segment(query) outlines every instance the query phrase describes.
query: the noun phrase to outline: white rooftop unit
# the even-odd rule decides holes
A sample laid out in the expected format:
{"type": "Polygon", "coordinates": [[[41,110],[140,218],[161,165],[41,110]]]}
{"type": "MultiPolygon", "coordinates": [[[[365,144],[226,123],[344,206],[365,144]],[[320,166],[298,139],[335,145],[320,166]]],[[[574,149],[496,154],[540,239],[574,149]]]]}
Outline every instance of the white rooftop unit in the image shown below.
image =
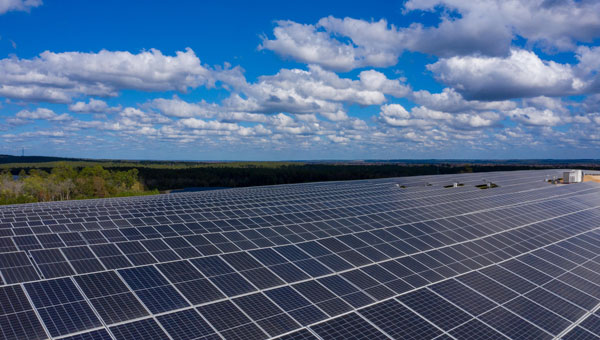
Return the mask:
{"type": "Polygon", "coordinates": [[[582,170],[573,170],[568,172],[564,172],[563,177],[563,183],[567,184],[572,183],[578,183],[583,181],[583,174],[582,170]]]}

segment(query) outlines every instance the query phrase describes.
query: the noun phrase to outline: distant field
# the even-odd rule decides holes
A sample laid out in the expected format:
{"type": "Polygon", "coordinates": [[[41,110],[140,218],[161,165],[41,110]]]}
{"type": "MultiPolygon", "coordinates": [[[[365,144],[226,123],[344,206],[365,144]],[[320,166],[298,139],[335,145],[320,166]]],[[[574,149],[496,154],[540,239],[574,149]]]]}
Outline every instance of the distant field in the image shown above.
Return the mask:
{"type": "Polygon", "coordinates": [[[275,168],[287,165],[300,165],[304,162],[275,162],[265,161],[215,162],[172,161],[140,161],[118,160],[100,160],[67,158],[53,157],[29,156],[22,157],[6,155],[0,155],[0,169],[31,168],[53,168],[60,164],[66,163],[74,167],[85,167],[99,165],[105,168],[139,168],[141,167],[163,169],[178,169],[204,167],[258,167],[275,168]]]}
{"type": "Polygon", "coordinates": [[[586,182],[590,181],[600,183],[600,175],[585,175],[583,179],[584,182],[586,182]]]}
{"type": "Polygon", "coordinates": [[[85,167],[99,165],[105,168],[144,168],[167,169],[177,169],[200,168],[210,167],[233,168],[252,168],[256,167],[269,168],[276,168],[288,165],[301,165],[306,163],[298,162],[196,162],[151,162],[111,161],[51,161],[47,162],[26,162],[0,163],[0,169],[31,168],[54,168],[59,164],[66,163],[75,167],[85,167]]]}

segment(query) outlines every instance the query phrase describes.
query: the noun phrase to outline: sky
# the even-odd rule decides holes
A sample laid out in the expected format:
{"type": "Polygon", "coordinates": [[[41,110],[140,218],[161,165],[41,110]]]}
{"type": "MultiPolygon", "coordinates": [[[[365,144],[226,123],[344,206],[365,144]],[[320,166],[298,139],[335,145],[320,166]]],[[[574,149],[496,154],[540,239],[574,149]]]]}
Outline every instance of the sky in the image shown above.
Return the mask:
{"type": "Polygon", "coordinates": [[[600,158],[600,0],[545,0],[269,1],[160,1],[0,0],[0,153],[93,158],[179,160],[468,159],[565,158],[600,158]]]}

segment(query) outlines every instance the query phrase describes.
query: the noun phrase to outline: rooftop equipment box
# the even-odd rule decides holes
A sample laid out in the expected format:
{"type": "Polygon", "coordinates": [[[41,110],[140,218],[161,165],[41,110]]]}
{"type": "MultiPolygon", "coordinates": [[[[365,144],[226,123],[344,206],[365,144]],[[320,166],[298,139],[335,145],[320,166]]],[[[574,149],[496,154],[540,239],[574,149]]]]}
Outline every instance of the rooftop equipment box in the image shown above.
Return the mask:
{"type": "Polygon", "coordinates": [[[574,171],[564,172],[563,177],[563,183],[567,184],[570,183],[577,183],[582,182],[583,178],[583,175],[582,170],[572,170],[574,171]]]}

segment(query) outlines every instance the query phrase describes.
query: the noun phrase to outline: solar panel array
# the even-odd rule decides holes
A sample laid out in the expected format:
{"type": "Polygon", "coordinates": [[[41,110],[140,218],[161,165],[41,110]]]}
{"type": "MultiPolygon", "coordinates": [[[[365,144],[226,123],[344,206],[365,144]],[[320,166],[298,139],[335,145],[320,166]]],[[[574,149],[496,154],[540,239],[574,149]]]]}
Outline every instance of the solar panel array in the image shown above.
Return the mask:
{"type": "Polygon", "coordinates": [[[298,339],[479,339],[532,338],[600,339],[600,184],[590,182],[556,187],[543,180],[561,173],[557,170],[413,177],[357,181],[287,185],[139,197],[0,206],[0,339],[298,339]],[[486,191],[474,187],[485,179],[500,186],[486,191]],[[465,185],[454,188],[443,188],[454,181],[465,185]]]}

